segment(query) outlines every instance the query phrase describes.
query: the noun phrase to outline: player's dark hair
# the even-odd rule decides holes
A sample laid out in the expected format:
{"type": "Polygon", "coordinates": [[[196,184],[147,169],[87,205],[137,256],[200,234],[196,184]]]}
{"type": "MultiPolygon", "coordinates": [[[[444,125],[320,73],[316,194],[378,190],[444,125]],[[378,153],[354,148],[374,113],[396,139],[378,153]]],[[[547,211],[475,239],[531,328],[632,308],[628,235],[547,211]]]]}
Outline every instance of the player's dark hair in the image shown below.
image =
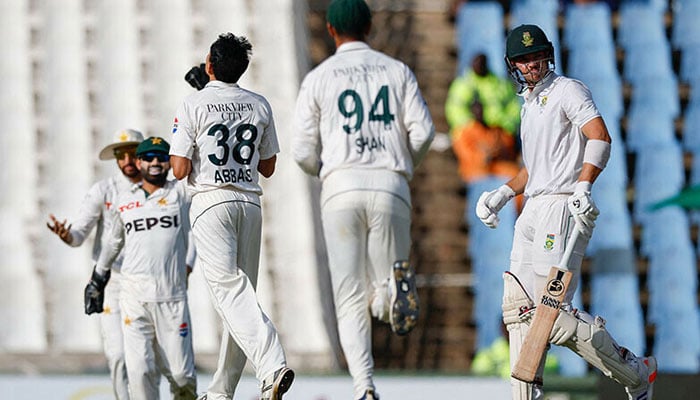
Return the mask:
{"type": "Polygon", "coordinates": [[[249,64],[252,51],[252,46],[248,40],[242,36],[236,36],[230,33],[220,34],[217,40],[210,46],[210,60],[216,79],[228,83],[236,83],[246,70],[249,64]]]}

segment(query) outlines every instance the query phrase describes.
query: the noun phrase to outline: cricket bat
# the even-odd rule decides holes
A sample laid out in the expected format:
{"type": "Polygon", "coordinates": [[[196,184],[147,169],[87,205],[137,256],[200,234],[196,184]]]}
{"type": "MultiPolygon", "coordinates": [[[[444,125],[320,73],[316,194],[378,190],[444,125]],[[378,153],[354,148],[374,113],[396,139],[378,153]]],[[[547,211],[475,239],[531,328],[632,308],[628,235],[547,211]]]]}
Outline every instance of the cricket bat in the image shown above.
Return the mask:
{"type": "Polygon", "coordinates": [[[554,324],[572,278],[572,273],[566,269],[579,232],[576,228],[570,238],[558,267],[554,265],[550,270],[545,287],[537,302],[533,318],[528,332],[522,345],[518,359],[511,373],[512,377],[524,382],[531,383],[535,381],[536,372],[544,354],[554,324]]]}

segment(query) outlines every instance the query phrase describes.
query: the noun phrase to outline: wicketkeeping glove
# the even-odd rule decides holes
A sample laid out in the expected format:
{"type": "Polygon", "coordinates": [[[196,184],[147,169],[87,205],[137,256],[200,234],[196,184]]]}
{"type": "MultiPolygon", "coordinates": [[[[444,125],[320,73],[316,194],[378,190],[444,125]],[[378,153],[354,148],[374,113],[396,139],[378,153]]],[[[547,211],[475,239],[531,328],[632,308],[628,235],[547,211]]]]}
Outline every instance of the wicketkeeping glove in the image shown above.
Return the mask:
{"type": "Polygon", "coordinates": [[[568,198],[567,202],[568,208],[572,215],[576,224],[576,228],[579,229],[582,234],[589,238],[591,237],[599,211],[596,206],[591,196],[591,184],[588,182],[578,182],[575,189],[574,193],[568,198]]]}
{"type": "Polygon", "coordinates": [[[190,69],[186,74],[184,78],[191,86],[200,91],[209,81],[209,77],[205,70],[205,64],[200,64],[199,66],[195,66],[190,69]]]}
{"type": "Polygon", "coordinates": [[[103,313],[104,293],[106,285],[111,275],[111,270],[108,270],[104,276],[99,274],[94,268],[91,277],[91,278],[84,291],[84,300],[85,312],[88,316],[93,313],[103,313]]]}
{"type": "Polygon", "coordinates": [[[507,202],[515,196],[515,192],[508,186],[505,184],[493,191],[483,193],[478,200],[475,211],[480,220],[489,228],[496,228],[500,220],[498,216],[498,213],[507,202]]]}

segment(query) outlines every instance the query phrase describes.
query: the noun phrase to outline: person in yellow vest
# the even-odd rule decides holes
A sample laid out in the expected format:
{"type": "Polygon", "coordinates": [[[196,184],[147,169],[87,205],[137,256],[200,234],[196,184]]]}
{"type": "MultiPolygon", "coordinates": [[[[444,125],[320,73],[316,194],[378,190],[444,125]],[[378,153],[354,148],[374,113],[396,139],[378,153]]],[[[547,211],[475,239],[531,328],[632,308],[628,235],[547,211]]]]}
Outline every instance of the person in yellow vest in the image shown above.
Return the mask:
{"type": "Polygon", "coordinates": [[[483,119],[487,126],[494,127],[500,127],[513,136],[517,133],[520,120],[520,109],[521,103],[511,82],[503,77],[499,77],[489,70],[487,66],[487,56],[481,52],[473,58],[471,67],[453,81],[449,87],[445,107],[445,114],[453,141],[460,128],[474,120],[474,116],[470,109],[470,105],[477,97],[483,106],[483,119]]]}

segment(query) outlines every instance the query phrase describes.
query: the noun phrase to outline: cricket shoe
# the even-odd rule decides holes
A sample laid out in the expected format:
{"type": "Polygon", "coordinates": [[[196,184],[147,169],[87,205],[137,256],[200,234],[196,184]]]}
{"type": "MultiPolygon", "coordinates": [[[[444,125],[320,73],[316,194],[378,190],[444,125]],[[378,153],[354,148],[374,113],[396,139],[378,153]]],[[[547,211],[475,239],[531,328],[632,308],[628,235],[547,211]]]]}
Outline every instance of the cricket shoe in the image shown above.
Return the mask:
{"type": "Polygon", "coordinates": [[[207,393],[203,393],[205,394],[200,395],[195,399],[197,400],[207,400],[207,393]]]}
{"type": "Polygon", "coordinates": [[[644,358],[638,358],[633,362],[636,366],[640,374],[641,384],[634,388],[625,388],[629,400],[652,400],[653,386],[657,376],[657,363],[655,357],[646,357],[644,358]]]}
{"type": "Polygon", "coordinates": [[[260,400],[281,400],[283,395],[288,391],[291,386],[295,376],[294,371],[291,369],[286,367],[282,367],[266,378],[263,382],[260,400]]]}
{"type": "Polygon", "coordinates": [[[369,390],[366,390],[362,397],[359,399],[357,400],[378,400],[380,399],[378,394],[372,389],[367,389],[369,390]]]}
{"type": "Polygon", "coordinates": [[[399,335],[405,335],[413,329],[417,322],[419,311],[419,301],[415,281],[415,273],[408,261],[397,261],[393,264],[389,287],[391,303],[389,311],[390,313],[390,323],[393,332],[399,335]]]}

